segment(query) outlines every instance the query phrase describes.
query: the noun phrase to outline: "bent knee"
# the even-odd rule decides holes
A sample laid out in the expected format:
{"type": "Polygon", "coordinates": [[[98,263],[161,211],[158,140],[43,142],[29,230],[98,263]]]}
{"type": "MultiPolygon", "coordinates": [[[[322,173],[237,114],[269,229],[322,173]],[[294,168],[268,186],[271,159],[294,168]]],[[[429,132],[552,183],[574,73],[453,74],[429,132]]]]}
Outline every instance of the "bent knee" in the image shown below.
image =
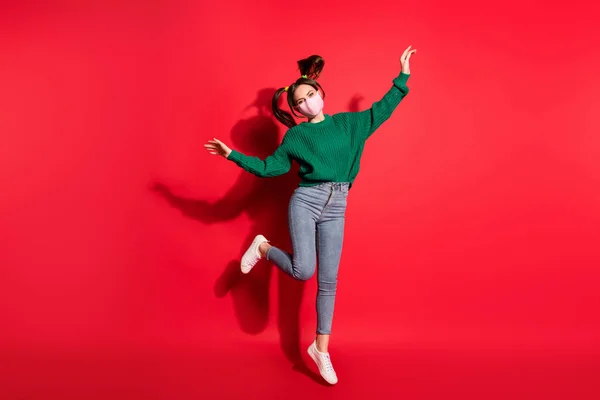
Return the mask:
{"type": "Polygon", "coordinates": [[[309,266],[300,264],[295,264],[294,266],[293,273],[293,277],[298,280],[305,281],[309,279],[313,276],[315,272],[315,267],[313,266],[309,266]]]}

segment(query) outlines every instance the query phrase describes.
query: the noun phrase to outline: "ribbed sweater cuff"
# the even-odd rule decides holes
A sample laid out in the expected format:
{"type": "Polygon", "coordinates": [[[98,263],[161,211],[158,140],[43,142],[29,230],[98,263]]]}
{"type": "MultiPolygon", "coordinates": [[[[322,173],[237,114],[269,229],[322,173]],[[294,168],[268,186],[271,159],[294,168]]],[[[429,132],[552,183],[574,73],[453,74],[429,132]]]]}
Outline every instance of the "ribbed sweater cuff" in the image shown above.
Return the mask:
{"type": "Polygon", "coordinates": [[[240,153],[237,151],[232,149],[231,153],[230,154],[227,159],[234,162],[238,162],[240,159],[241,153],[240,153]]]}
{"type": "Polygon", "coordinates": [[[396,84],[398,86],[406,86],[407,80],[409,79],[410,75],[411,74],[406,74],[402,72],[401,72],[399,76],[394,79],[394,84],[396,84]]]}

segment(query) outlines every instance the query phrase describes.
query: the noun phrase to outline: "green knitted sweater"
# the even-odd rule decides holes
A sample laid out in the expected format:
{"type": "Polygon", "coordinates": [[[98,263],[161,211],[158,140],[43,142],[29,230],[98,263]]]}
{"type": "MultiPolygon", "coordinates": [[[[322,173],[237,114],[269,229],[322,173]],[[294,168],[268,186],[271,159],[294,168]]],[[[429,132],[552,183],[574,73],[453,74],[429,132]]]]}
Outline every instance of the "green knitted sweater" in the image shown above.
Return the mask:
{"type": "Polygon", "coordinates": [[[401,73],[393,81],[393,85],[381,100],[374,103],[371,108],[360,112],[345,112],[332,115],[324,114],[325,120],[317,123],[303,122],[289,129],[284,136],[281,144],[274,153],[263,160],[257,157],[249,156],[233,150],[228,158],[247,171],[259,177],[275,177],[289,172],[293,159],[300,165],[299,174],[301,179],[300,186],[311,186],[326,182],[349,182],[351,186],[359,172],[360,162],[366,140],[385,122],[409,91],[406,85],[409,75],[401,73]]]}

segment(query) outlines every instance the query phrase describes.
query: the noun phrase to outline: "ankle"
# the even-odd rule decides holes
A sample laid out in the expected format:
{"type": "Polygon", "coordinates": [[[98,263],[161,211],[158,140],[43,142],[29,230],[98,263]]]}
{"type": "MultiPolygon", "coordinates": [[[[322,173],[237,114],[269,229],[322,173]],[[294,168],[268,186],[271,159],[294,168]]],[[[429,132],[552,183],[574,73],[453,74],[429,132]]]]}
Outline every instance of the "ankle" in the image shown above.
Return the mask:
{"type": "Polygon", "coordinates": [[[316,349],[321,353],[328,353],[328,349],[330,340],[330,335],[328,334],[323,334],[317,333],[315,340],[316,349]]]}
{"type": "Polygon", "coordinates": [[[264,242],[260,244],[258,249],[261,256],[262,257],[266,257],[266,255],[268,251],[272,246],[267,242],[264,242]]]}
{"type": "Polygon", "coordinates": [[[315,345],[318,352],[321,353],[328,353],[328,346],[323,344],[318,341],[316,341],[315,345]]]}

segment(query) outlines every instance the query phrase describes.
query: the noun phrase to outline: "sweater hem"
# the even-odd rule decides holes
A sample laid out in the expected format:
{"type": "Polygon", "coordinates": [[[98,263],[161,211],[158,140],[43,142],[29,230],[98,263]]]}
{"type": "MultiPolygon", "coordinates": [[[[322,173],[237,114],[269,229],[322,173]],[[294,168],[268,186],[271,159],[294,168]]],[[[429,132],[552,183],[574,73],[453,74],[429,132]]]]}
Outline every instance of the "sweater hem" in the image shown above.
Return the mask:
{"type": "Polygon", "coordinates": [[[325,181],[315,181],[317,182],[309,181],[300,181],[298,185],[298,186],[303,187],[308,187],[317,186],[324,183],[330,183],[328,182],[337,183],[349,183],[350,186],[354,183],[352,181],[344,180],[339,181],[335,180],[327,180],[325,181]]]}

